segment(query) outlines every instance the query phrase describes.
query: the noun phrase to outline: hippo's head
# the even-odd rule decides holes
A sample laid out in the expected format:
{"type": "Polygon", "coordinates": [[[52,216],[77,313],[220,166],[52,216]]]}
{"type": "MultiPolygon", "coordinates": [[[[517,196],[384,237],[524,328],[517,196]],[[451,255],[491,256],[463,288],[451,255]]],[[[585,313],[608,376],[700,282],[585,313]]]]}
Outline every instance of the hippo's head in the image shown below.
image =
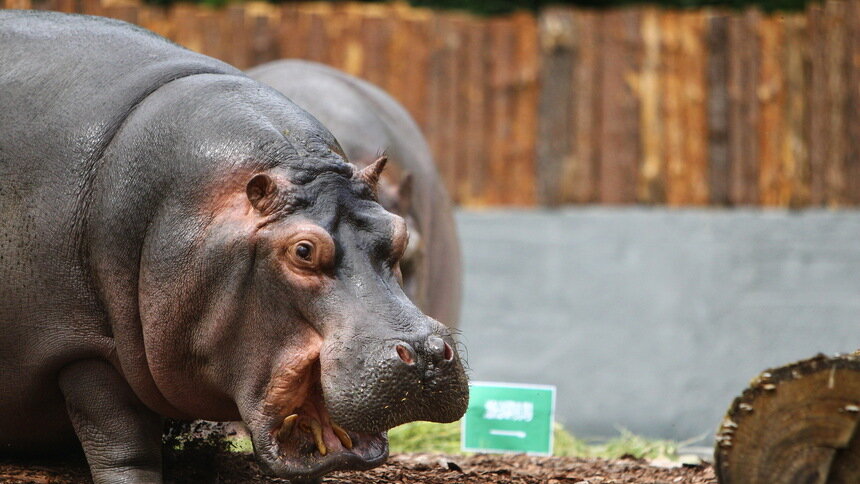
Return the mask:
{"type": "MultiPolygon", "coordinates": [[[[141,258],[139,300],[146,369],[152,384],[132,382],[144,402],[170,416],[216,420],[242,419],[250,427],[257,456],[263,465],[279,476],[295,478],[318,476],[336,469],[366,469],[380,464],[388,456],[386,429],[414,420],[450,422],[462,417],[468,402],[467,380],[449,329],[416,308],[401,289],[399,263],[408,246],[409,236],[405,220],[385,210],[377,201],[377,186],[384,158],[360,170],[349,164],[333,137],[315,120],[281,96],[248,80],[234,78],[216,82],[197,75],[162,88],[164,102],[146,101],[126,125],[129,133],[145,132],[128,145],[136,157],[158,157],[184,161],[169,165],[171,185],[158,185],[160,191],[174,193],[149,224],[141,258]],[[201,103],[216,103],[218,116],[200,116],[201,103]]],[[[124,368],[132,368],[137,353],[123,352],[124,368]]]]}
{"type": "Polygon", "coordinates": [[[376,465],[387,456],[386,429],[414,420],[449,422],[461,418],[467,403],[466,379],[448,328],[420,312],[402,292],[399,262],[408,247],[407,225],[403,219],[386,211],[375,201],[378,178],[386,159],[382,158],[367,168],[323,175],[299,187],[272,174],[256,174],[247,184],[247,198],[262,222],[255,239],[259,281],[273,299],[280,299],[281,304],[272,304],[272,322],[291,334],[282,344],[283,353],[267,386],[262,407],[252,407],[253,417],[248,418],[258,455],[277,475],[315,475],[340,467],[363,468],[376,465]],[[291,321],[289,329],[284,328],[284,320],[291,321]]]}

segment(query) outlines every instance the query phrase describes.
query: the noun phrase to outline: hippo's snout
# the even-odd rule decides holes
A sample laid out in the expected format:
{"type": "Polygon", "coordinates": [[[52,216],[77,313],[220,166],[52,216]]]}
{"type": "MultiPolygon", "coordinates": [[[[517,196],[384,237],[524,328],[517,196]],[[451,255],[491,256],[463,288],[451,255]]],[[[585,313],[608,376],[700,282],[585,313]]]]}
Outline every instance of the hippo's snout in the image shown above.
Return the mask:
{"type": "Polygon", "coordinates": [[[378,357],[365,359],[362,366],[330,373],[332,378],[322,378],[325,400],[333,420],[346,428],[364,432],[379,432],[410,421],[422,420],[438,422],[451,422],[461,418],[468,404],[468,385],[464,369],[450,336],[445,334],[432,333],[427,336],[389,340],[380,350],[378,357]]]}

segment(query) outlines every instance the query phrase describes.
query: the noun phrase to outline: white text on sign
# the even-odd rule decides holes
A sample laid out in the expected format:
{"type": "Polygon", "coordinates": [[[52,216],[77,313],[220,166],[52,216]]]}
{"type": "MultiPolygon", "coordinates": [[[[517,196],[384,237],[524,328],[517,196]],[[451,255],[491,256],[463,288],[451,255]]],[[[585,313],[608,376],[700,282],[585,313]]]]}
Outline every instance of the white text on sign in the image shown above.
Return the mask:
{"type": "Polygon", "coordinates": [[[534,406],[532,402],[525,401],[503,400],[487,400],[484,404],[484,414],[483,418],[487,420],[502,420],[528,422],[532,421],[534,414],[534,406]]]}

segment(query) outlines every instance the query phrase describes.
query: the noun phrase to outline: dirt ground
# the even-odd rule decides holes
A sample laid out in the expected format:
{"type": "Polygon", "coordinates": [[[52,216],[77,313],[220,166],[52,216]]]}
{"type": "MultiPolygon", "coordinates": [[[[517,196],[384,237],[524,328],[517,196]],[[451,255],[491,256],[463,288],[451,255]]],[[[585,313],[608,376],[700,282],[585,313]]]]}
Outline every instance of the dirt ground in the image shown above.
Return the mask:
{"type": "MultiPolygon", "coordinates": [[[[366,472],[338,472],[324,478],[321,482],[332,484],[360,484],[383,483],[416,484],[486,483],[525,484],[537,483],[558,484],[606,484],[615,483],[660,484],[667,483],[716,484],[713,468],[707,465],[666,468],[652,466],[645,461],[625,459],[611,461],[594,459],[532,457],[521,455],[499,455],[447,456],[436,454],[401,454],[392,456],[386,465],[366,472]]],[[[211,462],[184,463],[180,461],[169,470],[169,483],[193,483],[214,482],[227,484],[252,483],[285,483],[289,481],[263,476],[250,455],[229,453],[214,456],[211,462]]],[[[80,461],[27,462],[0,460],[0,482],[12,484],[77,484],[90,482],[85,464],[80,461]]]]}

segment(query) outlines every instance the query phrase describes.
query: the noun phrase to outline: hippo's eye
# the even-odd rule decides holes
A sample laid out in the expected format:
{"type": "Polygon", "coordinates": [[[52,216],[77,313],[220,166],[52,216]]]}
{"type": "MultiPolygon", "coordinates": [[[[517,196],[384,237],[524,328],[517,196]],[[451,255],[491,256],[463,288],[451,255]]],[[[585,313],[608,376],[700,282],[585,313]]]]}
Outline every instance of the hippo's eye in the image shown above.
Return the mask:
{"type": "Polygon", "coordinates": [[[327,231],[315,225],[307,224],[301,224],[294,228],[292,233],[284,240],[283,259],[290,270],[305,275],[313,275],[330,274],[334,266],[335,245],[333,240],[327,231]]]}
{"type": "Polygon", "coordinates": [[[312,245],[308,242],[301,242],[295,245],[294,252],[297,257],[308,262],[312,261],[313,255],[313,249],[312,245]]]}

